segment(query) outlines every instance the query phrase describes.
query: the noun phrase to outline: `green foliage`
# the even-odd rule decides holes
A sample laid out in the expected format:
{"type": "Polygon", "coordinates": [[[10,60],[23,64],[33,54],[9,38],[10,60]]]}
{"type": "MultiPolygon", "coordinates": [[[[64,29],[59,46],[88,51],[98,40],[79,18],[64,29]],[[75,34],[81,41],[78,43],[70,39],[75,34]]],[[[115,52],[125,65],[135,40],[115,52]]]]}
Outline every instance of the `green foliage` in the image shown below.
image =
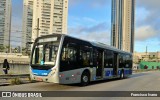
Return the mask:
{"type": "Polygon", "coordinates": [[[19,77],[15,78],[14,78],[10,80],[10,83],[13,85],[18,85],[22,83],[23,82],[21,82],[19,77]]]}
{"type": "Polygon", "coordinates": [[[3,52],[5,49],[5,47],[1,45],[0,46],[0,52],[3,52]]]}

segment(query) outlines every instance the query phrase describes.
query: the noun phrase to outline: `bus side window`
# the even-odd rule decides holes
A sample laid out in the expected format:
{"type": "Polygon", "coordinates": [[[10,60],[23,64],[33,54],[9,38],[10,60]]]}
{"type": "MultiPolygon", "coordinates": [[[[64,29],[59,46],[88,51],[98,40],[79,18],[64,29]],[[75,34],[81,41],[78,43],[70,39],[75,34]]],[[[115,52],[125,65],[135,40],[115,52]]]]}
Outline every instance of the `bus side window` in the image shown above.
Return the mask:
{"type": "Polygon", "coordinates": [[[69,57],[67,57],[69,61],[74,62],[78,61],[77,60],[77,55],[76,57],[77,53],[77,50],[75,48],[71,47],[68,48],[68,54],[67,52],[68,56],[69,57]]]}
{"type": "Polygon", "coordinates": [[[97,50],[95,48],[93,51],[93,66],[96,67],[97,65],[97,50]]]}
{"type": "Polygon", "coordinates": [[[106,50],[105,53],[105,68],[113,68],[113,58],[114,60],[113,52],[109,50],[106,50]]]}
{"type": "Polygon", "coordinates": [[[84,67],[91,66],[93,65],[93,61],[92,58],[93,60],[92,55],[92,48],[87,46],[81,46],[80,48],[79,59],[80,65],[84,67]]]}
{"type": "Polygon", "coordinates": [[[64,46],[62,50],[62,54],[61,59],[63,61],[76,62],[77,60],[77,49],[75,45],[75,47],[73,46],[64,46]]]}
{"type": "Polygon", "coordinates": [[[124,68],[125,64],[125,55],[124,54],[120,54],[119,57],[119,68],[124,68]]]}
{"type": "Polygon", "coordinates": [[[68,53],[67,52],[67,48],[65,46],[62,51],[62,56],[61,60],[63,61],[67,61],[68,53]]]}
{"type": "Polygon", "coordinates": [[[36,48],[35,53],[36,57],[35,55],[34,65],[35,64],[39,63],[39,48],[36,48]]]}
{"type": "Polygon", "coordinates": [[[123,67],[128,68],[132,68],[132,56],[128,55],[126,55],[126,57],[125,66],[123,67]]]}

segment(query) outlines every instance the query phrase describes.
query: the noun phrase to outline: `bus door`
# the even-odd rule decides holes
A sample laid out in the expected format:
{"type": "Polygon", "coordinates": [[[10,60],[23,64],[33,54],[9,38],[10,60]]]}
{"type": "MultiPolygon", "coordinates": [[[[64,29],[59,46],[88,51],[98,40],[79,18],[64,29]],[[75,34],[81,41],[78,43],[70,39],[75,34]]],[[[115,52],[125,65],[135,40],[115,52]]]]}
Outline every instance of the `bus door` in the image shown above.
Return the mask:
{"type": "Polygon", "coordinates": [[[103,66],[104,65],[103,62],[103,50],[97,50],[97,63],[96,74],[97,78],[102,78],[103,66]]]}
{"type": "Polygon", "coordinates": [[[114,53],[114,58],[113,71],[113,75],[116,76],[118,75],[118,53],[114,53]]]}

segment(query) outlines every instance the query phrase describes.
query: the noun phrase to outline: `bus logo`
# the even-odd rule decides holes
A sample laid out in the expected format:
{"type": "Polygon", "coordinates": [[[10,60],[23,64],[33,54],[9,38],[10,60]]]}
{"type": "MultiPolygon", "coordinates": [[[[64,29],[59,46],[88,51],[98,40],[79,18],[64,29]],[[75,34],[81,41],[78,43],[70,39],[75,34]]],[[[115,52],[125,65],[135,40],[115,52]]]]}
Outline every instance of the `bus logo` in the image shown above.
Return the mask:
{"type": "Polygon", "coordinates": [[[11,97],[11,92],[2,92],[2,97],[11,97]]]}

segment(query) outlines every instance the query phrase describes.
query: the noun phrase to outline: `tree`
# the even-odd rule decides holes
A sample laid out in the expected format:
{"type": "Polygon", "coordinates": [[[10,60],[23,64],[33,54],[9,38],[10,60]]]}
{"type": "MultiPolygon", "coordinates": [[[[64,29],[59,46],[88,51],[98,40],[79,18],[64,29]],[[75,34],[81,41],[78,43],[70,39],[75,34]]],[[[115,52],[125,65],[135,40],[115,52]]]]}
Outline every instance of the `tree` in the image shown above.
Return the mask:
{"type": "Polygon", "coordinates": [[[9,46],[5,46],[6,52],[9,52],[10,51],[10,47],[9,46]]]}
{"type": "Polygon", "coordinates": [[[17,53],[18,52],[18,48],[14,48],[14,52],[17,53]]]}
{"type": "Polygon", "coordinates": [[[5,48],[4,46],[0,45],[0,52],[3,52],[5,48]]]}

